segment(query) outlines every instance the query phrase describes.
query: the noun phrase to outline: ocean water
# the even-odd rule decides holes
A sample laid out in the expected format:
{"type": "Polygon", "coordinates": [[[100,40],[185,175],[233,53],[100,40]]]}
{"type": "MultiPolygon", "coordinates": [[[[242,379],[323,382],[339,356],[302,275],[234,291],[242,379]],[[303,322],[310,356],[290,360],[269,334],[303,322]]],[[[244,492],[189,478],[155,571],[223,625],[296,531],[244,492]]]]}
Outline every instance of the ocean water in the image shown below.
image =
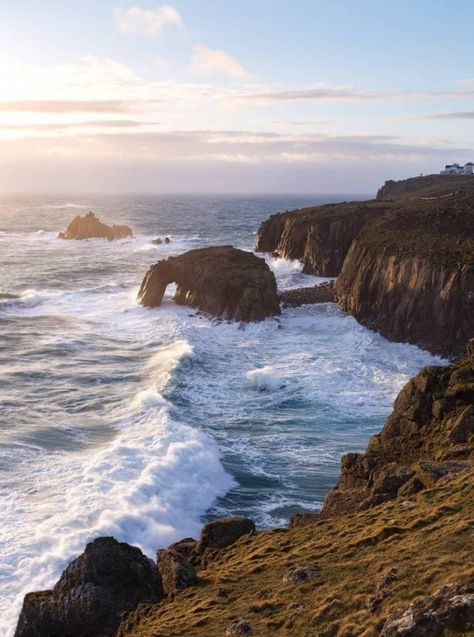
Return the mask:
{"type": "MultiPolygon", "coordinates": [[[[318,509],[326,492],[337,480],[341,453],[364,448],[370,435],[380,429],[400,388],[421,367],[439,360],[413,346],[391,343],[364,328],[331,303],[283,310],[282,316],[246,326],[212,320],[191,309],[174,305],[171,285],[161,308],[145,309],[136,304],[136,294],[146,268],[159,259],[199,246],[225,243],[252,250],[258,224],[271,213],[335,199],[330,197],[40,197],[0,199],[0,600],[0,635],[12,636],[24,592],[51,587],[69,560],[93,537],[108,534],[141,547],[151,558],[159,548],[185,536],[197,536],[204,519],[227,514],[248,514],[262,527],[285,524],[293,512],[318,509]],[[135,238],[118,242],[57,240],[56,235],[77,214],[93,208],[105,222],[127,223],[134,228],[135,238]],[[149,240],[158,235],[171,235],[170,245],[153,246],[149,240]]],[[[282,290],[323,280],[302,274],[300,263],[266,257],[282,290]]]]}

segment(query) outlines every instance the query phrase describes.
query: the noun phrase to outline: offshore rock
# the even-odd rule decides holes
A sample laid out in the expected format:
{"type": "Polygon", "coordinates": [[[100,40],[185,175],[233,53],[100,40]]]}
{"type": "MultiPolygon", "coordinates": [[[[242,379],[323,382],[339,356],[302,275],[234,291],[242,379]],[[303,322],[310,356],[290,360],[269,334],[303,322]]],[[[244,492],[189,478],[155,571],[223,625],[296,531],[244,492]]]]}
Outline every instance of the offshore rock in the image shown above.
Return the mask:
{"type": "Polygon", "coordinates": [[[303,305],[320,303],[335,302],[334,289],[334,281],[309,287],[305,287],[286,290],[280,293],[280,300],[284,307],[297,307],[303,305]]]}
{"type": "Polygon", "coordinates": [[[114,225],[110,226],[101,222],[93,212],[89,212],[84,216],[77,215],[68,226],[66,230],[58,234],[58,238],[72,240],[81,240],[93,238],[99,238],[106,239],[110,241],[132,237],[133,234],[131,228],[125,225],[114,225]]]}
{"type": "Polygon", "coordinates": [[[120,622],[122,613],[133,610],[141,602],[159,602],[164,595],[160,575],[148,558],[144,556],[140,550],[125,543],[120,543],[112,537],[101,537],[88,544],[84,552],[69,564],[52,590],[26,594],[14,637],[43,637],[57,635],[66,635],[70,637],[108,637],[113,636],[120,622]]]}
{"type": "Polygon", "coordinates": [[[221,246],[192,250],[179,256],[160,261],[149,269],[144,278],[139,291],[138,297],[142,305],[155,308],[161,304],[167,285],[173,282],[178,286],[174,297],[176,303],[196,308],[215,316],[245,322],[260,321],[268,317],[280,314],[279,300],[275,278],[265,261],[251,253],[228,246],[221,246]]]}

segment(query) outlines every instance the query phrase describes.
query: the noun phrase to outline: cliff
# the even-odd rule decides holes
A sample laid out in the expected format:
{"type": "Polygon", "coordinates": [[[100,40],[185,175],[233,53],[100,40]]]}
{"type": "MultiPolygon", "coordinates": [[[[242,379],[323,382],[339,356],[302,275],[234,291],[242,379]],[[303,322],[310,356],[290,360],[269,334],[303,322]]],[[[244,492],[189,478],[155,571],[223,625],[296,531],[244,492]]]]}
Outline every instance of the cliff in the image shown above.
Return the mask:
{"type": "Polygon", "coordinates": [[[271,316],[280,314],[279,300],[275,278],[265,261],[251,253],[236,249],[230,246],[220,246],[193,250],[176,257],[171,257],[152,266],[145,275],[139,291],[138,297],[143,306],[156,307],[160,305],[167,285],[174,282],[178,285],[174,299],[176,303],[196,308],[215,316],[241,321],[259,321],[271,316]]]}
{"type": "Polygon", "coordinates": [[[398,181],[389,180],[377,191],[376,200],[404,200],[416,198],[448,196],[452,194],[461,193],[474,192],[474,175],[450,175],[432,174],[434,175],[421,176],[398,181]]]}
{"type": "Polygon", "coordinates": [[[282,258],[302,260],[304,272],[321,276],[333,277],[338,275],[350,246],[353,240],[364,226],[371,220],[382,217],[390,211],[390,204],[381,204],[374,201],[349,203],[330,204],[273,215],[260,225],[257,236],[256,251],[261,252],[273,253],[282,258]]]}
{"type": "Polygon", "coordinates": [[[87,215],[82,216],[78,215],[71,221],[66,230],[58,233],[58,238],[70,240],[81,240],[93,238],[99,238],[106,239],[110,241],[127,238],[132,236],[132,229],[125,225],[114,225],[110,226],[101,222],[97,216],[92,212],[88,212],[87,215]]]}
{"type": "Polygon", "coordinates": [[[474,339],[469,342],[466,355],[455,363],[447,367],[429,367],[422,370],[408,382],[396,398],[392,412],[385,424],[381,433],[372,437],[364,454],[349,453],[341,459],[341,476],[335,488],[327,495],[321,513],[314,515],[296,515],[292,521],[293,525],[304,524],[312,520],[372,508],[395,498],[410,498],[421,490],[432,487],[441,479],[470,468],[474,465],[474,339]]]}
{"type": "Polygon", "coordinates": [[[439,200],[406,202],[393,207],[390,216],[366,226],[353,241],[336,284],[336,291],[339,307],[353,315],[363,324],[380,332],[390,340],[414,343],[432,352],[448,357],[456,356],[462,352],[468,339],[474,337],[474,197],[469,194],[439,200]]]}
{"type": "Polygon", "coordinates": [[[304,272],[325,276],[338,276],[334,295],[340,308],[353,315],[364,325],[380,332],[388,339],[416,344],[436,354],[451,358],[462,352],[466,341],[474,335],[474,194],[462,194],[441,198],[382,202],[378,201],[332,204],[274,215],[262,223],[258,233],[256,250],[270,252],[284,258],[302,260],[304,272]]]}
{"type": "Polygon", "coordinates": [[[441,637],[471,635],[474,628],[474,568],[472,561],[474,502],[474,415],[474,342],[470,343],[465,358],[450,366],[424,369],[403,388],[381,433],[372,439],[366,454],[351,454],[343,458],[341,480],[328,496],[321,515],[296,516],[291,528],[255,532],[252,522],[244,518],[226,518],[205,524],[199,542],[189,537],[158,553],[155,572],[138,550],[105,538],[88,545],[84,554],[71,563],[53,590],[26,596],[16,637],[45,637],[50,634],[91,635],[126,637],[205,637],[241,635],[310,637],[441,637]],[[79,632],[82,621],[93,622],[89,633],[79,632]],[[360,506],[370,497],[371,506],[360,506]],[[55,625],[50,618],[63,622],[55,625]]]}

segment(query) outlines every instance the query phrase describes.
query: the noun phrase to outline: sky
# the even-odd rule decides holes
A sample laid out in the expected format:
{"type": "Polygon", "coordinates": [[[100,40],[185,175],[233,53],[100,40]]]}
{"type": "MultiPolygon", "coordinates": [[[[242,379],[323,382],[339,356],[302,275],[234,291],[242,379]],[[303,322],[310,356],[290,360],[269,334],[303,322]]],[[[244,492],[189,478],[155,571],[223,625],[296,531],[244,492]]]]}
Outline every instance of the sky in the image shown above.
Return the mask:
{"type": "Polygon", "coordinates": [[[170,4],[149,0],[0,0],[0,192],[94,193],[371,193],[386,180],[438,172],[446,163],[474,161],[474,2],[470,0],[207,0],[171,0],[170,4]]]}

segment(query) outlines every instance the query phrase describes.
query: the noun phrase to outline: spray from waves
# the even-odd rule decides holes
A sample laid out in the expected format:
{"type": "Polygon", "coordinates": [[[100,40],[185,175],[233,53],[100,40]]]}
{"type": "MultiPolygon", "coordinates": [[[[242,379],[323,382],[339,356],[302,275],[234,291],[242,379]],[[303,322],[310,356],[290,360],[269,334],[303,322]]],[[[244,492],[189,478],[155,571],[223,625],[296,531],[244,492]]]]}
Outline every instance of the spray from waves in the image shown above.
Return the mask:
{"type": "Polygon", "coordinates": [[[7,635],[12,635],[24,594],[29,591],[46,589],[53,584],[69,560],[81,552],[87,542],[98,536],[109,535],[138,546],[150,557],[154,557],[156,550],[184,536],[198,534],[201,525],[200,518],[219,496],[223,496],[234,484],[232,478],[223,470],[217,446],[209,436],[173,419],[171,404],[160,394],[181,360],[194,356],[192,347],[181,339],[158,351],[150,360],[148,366],[150,385],[135,395],[125,409],[112,414],[118,431],[111,442],[87,455],[66,453],[49,454],[44,463],[35,463],[32,489],[9,493],[3,506],[5,519],[26,518],[34,522],[27,529],[15,524],[16,532],[0,539],[0,551],[3,555],[0,573],[0,596],[3,602],[0,612],[0,625],[7,635]]]}
{"type": "Polygon", "coordinates": [[[90,206],[82,204],[79,204],[71,202],[66,202],[68,203],[60,204],[45,204],[41,206],[40,207],[44,209],[86,209],[90,207],[90,206]]]}
{"type": "Polygon", "coordinates": [[[309,275],[302,272],[302,265],[300,261],[296,260],[290,260],[272,256],[267,254],[259,254],[258,256],[263,257],[274,274],[280,289],[288,289],[306,286],[316,285],[331,280],[331,278],[309,275]]]}
{"type": "Polygon", "coordinates": [[[285,379],[279,375],[274,367],[270,365],[247,371],[246,376],[250,386],[261,391],[273,391],[284,388],[286,385],[285,379]]]}

